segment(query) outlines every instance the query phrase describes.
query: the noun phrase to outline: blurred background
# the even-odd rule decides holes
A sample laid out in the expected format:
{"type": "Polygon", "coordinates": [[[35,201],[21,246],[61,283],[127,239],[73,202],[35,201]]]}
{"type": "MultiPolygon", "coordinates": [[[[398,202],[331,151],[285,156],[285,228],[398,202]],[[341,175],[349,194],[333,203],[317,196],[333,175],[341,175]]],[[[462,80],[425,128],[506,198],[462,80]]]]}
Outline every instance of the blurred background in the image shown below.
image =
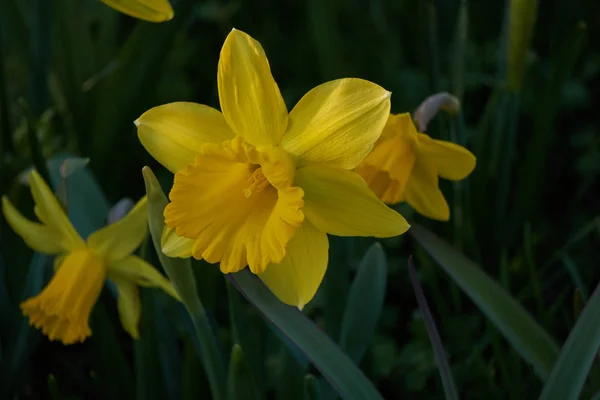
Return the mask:
{"type": "MultiPolygon", "coordinates": [[[[218,107],[216,68],[223,40],[234,26],[261,41],[289,110],[306,91],[328,80],[350,76],[368,79],[392,91],[392,112],[412,112],[430,95],[447,90],[462,101],[459,115],[439,114],[428,126],[430,136],[460,143],[475,153],[479,164],[469,179],[459,183],[442,182],[442,189],[451,206],[451,221],[443,223],[425,220],[403,204],[397,207],[408,220],[429,228],[466,255],[515,298],[559,344],[564,341],[600,277],[600,185],[600,142],[598,113],[600,82],[600,3],[593,0],[499,1],[419,0],[361,0],[252,1],[174,0],[175,19],[160,25],[136,21],[94,0],[0,0],[0,193],[8,195],[24,214],[33,218],[31,195],[19,176],[33,165],[45,165],[55,176],[58,163],[68,155],[90,158],[86,173],[95,177],[105,209],[125,197],[136,200],[145,194],[141,168],[150,165],[167,191],[173,178],[146,153],[137,138],[133,121],[149,108],[172,101],[192,101],[218,107]]],[[[17,306],[26,297],[37,293],[52,274],[52,259],[34,254],[0,219],[0,396],[13,399],[164,399],[210,398],[191,324],[185,310],[161,292],[142,288],[141,340],[133,342],[120,325],[112,292],[106,288],[92,315],[93,336],[84,343],[67,347],[54,343],[28,327],[17,306]]],[[[540,392],[543,383],[497,329],[409,234],[382,242],[387,258],[384,304],[366,312],[381,313],[364,353],[355,360],[385,398],[443,399],[443,391],[429,338],[408,277],[407,260],[412,253],[462,399],[531,398],[540,392]]],[[[234,339],[231,321],[233,303],[245,317],[243,332],[253,340],[246,353],[259,398],[313,398],[304,388],[307,374],[318,375],[222,278],[216,266],[194,262],[199,293],[227,359],[234,339]]],[[[330,266],[317,298],[303,311],[335,341],[341,340],[342,320],[357,268],[371,240],[331,238],[330,266]]],[[[105,213],[80,230],[85,235],[104,223],[105,213]]],[[[69,189],[92,193],[92,189],[73,182],[69,189]]]]}

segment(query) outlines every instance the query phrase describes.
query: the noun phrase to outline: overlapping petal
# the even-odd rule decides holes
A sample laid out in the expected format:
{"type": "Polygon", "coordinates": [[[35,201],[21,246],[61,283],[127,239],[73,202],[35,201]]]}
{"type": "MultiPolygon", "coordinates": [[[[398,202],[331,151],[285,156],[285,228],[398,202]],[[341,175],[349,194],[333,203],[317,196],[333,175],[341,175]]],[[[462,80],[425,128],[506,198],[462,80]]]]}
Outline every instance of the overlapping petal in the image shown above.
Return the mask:
{"type": "Polygon", "coordinates": [[[186,164],[192,162],[204,143],[219,143],[233,138],[234,135],[220,112],[208,106],[187,102],[176,102],[152,108],[144,113],[135,123],[138,130],[138,136],[142,144],[153,157],[169,170],[174,173],[183,168],[186,164]]]}
{"type": "Polygon", "coordinates": [[[95,252],[103,257],[109,262],[111,262],[125,258],[138,248],[144,239],[147,233],[147,198],[144,196],[124,218],[93,233],[88,237],[87,242],[88,246],[95,252]]]}
{"type": "Polygon", "coordinates": [[[133,339],[139,339],[139,330],[138,328],[141,315],[141,305],[139,295],[139,291],[136,284],[126,279],[115,277],[110,278],[117,287],[118,296],[117,301],[117,306],[121,323],[126,332],[130,334],[133,339]]]}
{"type": "Polygon", "coordinates": [[[320,166],[309,166],[297,170],[295,183],[304,190],[304,212],[307,219],[322,231],[339,236],[361,236],[390,237],[402,234],[410,227],[402,216],[382,203],[370,189],[362,178],[354,172],[320,166]]]}
{"type": "Polygon", "coordinates": [[[102,2],[115,9],[125,14],[135,18],[151,22],[164,22],[172,19],[174,15],[173,9],[167,0],[101,0],[102,2]]]}
{"type": "Polygon", "coordinates": [[[132,255],[120,260],[110,263],[108,267],[108,273],[109,279],[125,279],[139,286],[160,288],[161,289],[176,299],[180,299],[170,281],[155,268],[143,259],[137,256],[132,255]]]}
{"type": "Polygon", "coordinates": [[[272,145],[277,145],[285,131],[288,123],[288,114],[287,109],[278,87],[271,73],[269,64],[261,44],[245,33],[234,28],[227,37],[221,51],[218,67],[218,86],[221,109],[227,122],[236,134],[255,146],[272,145]]]}
{"type": "Polygon", "coordinates": [[[309,91],[298,103],[291,112],[288,129],[281,143],[281,147],[298,158],[298,166],[320,163],[344,169],[354,169],[371,150],[373,145],[379,137],[389,115],[391,93],[373,83],[360,79],[340,79],[325,83],[309,91]]]}
{"type": "MultiPolygon", "coordinates": [[[[170,194],[171,203],[165,209],[166,224],[175,230],[177,235],[195,240],[192,251],[193,257],[213,263],[219,262],[224,273],[235,272],[248,265],[254,273],[262,272],[270,262],[280,262],[285,254],[285,246],[304,217],[301,210],[303,191],[295,186],[277,189],[270,184],[262,172],[262,167],[251,162],[262,158],[256,150],[239,139],[219,145],[206,145],[193,164],[176,174],[173,188],[170,194]]],[[[278,175],[276,169],[270,168],[270,174],[278,175]]]]}
{"type": "Polygon", "coordinates": [[[465,178],[474,170],[476,163],[476,158],[470,151],[463,147],[450,142],[433,139],[425,134],[418,134],[419,147],[419,151],[421,155],[428,158],[436,166],[438,175],[443,178],[450,180],[461,180],[465,178]]]}
{"type": "Polygon", "coordinates": [[[304,221],[288,244],[286,255],[280,264],[269,264],[264,272],[258,275],[259,277],[279,299],[285,303],[301,309],[314,297],[326,271],[328,260],[328,239],[326,234],[318,229],[308,221],[304,221]]]}
{"type": "Polygon", "coordinates": [[[57,239],[58,235],[56,231],[49,227],[41,224],[30,221],[20,214],[18,210],[11,204],[7,197],[2,196],[2,207],[3,213],[7,221],[13,230],[24,240],[27,245],[36,251],[47,254],[56,254],[66,250],[57,239]]]}
{"type": "Polygon", "coordinates": [[[57,233],[54,240],[59,243],[63,249],[70,251],[85,247],[85,244],[83,240],[72,225],[60,204],[53,193],[36,170],[33,170],[29,176],[30,187],[35,204],[35,213],[41,222],[57,233]]]}
{"type": "Polygon", "coordinates": [[[388,137],[383,137],[376,144],[373,150],[355,170],[367,183],[377,196],[384,202],[388,204],[395,204],[402,200],[404,191],[412,170],[416,157],[416,152],[414,142],[399,135],[391,135],[388,137]]]}
{"type": "Polygon", "coordinates": [[[187,258],[192,256],[192,252],[195,240],[179,236],[176,234],[175,230],[165,225],[162,233],[161,240],[161,245],[163,253],[169,257],[187,258]]]}
{"type": "Polygon", "coordinates": [[[438,177],[435,165],[430,161],[420,157],[415,164],[410,178],[405,190],[405,199],[411,207],[421,214],[429,218],[445,221],[449,219],[450,215],[449,207],[438,185],[438,177]]]}

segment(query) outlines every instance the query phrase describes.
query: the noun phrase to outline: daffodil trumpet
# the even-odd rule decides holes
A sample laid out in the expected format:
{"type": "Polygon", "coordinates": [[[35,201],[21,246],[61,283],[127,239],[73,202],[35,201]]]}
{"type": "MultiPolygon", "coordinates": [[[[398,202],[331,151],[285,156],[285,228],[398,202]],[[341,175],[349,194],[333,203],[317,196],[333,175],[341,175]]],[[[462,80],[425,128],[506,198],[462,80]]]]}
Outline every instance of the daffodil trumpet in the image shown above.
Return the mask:
{"type": "Polygon", "coordinates": [[[147,234],[147,197],[142,198],[124,218],[93,233],[85,241],[75,230],[57,199],[37,171],[33,170],[29,176],[29,182],[35,205],[34,211],[40,222],[34,222],[27,219],[13,206],[6,196],[2,196],[2,210],[9,225],[34,251],[55,256],[55,274],[40,294],[24,301],[21,305],[22,312],[29,320],[30,324],[41,330],[51,340],[58,340],[65,344],[82,342],[92,334],[89,324],[89,316],[108,278],[115,284],[118,292],[117,306],[123,328],[136,340],[139,336],[138,326],[141,310],[138,286],[158,287],[178,300],[177,295],[172,285],[162,274],[140,257],[132,254],[139,246],[147,234]]]}
{"type": "Polygon", "coordinates": [[[391,93],[376,84],[360,79],[340,79],[325,83],[309,91],[289,113],[273,76],[262,45],[245,33],[234,29],[226,38],[220,56],[217,78],[221,112],[201,104],[182,102],[167,104],[150,109],[136,121],[139,139],[148,152],[175,175],[169,203],[165,210],[166,229],[163,234],[162,251],[169,256],[202,258],[210,263],[219,263],[222,273],[236,272],[248,266],[282,302],[301,308],[313,298],[323,278],[328,262],[328,235],[389,237],[403,234],[410,227],[403,217],[382,203],[353,169],[366,157],[381,133],[389,114],[391,93]]]}
{"type": "Polygon", "coordinates": [[[475,168],[476,158],[468,149],[450,142],[433,139],[428,135],[417,131],[409,113],[391,114],[381,136],[374,146],[373,150],[363,161],[356,170],[365,180],[377,196],[387,204],[406,202],[420,214],[432,219],[446,221],[450,218],[449,206],[439,186],[439,177],[454,181],[465,179],[475,168]]]}

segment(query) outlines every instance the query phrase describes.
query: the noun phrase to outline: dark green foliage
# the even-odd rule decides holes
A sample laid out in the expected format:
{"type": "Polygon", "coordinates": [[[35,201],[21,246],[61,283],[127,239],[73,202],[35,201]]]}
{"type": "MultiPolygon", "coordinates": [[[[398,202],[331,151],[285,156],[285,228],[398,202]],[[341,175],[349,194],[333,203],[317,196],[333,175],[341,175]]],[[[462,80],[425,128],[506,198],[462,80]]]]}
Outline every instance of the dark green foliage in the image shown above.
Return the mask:
{"type": "MultiPolygon", "coordinates": [[[[385,258],[370,282],[361,263],[373,239],[331,238],[329,271],[319,292],[303,313],[347,351],[384,398],[438,399],[445,395],[426,328],[413,294],[406,265],[412,253],[461,399],[532,398],[542,392],[545,379],[563,386],[562,366],[553,365],[557,358],[578,364],[565,352],[570,349],[587,354],[585,367],[573,372],[585,399],[599,392],[599,368],[589,354],[598,350],[596,317],[580,320],[562,354],[559,348],[588,307],[599,302],[592,294],[600,277],[598,244],[600,239],[600,141],[598,117],[600,81],[599,3],[591,0],[538,1],[539,9],[522,90],[506,90],[507,2],[416,0],[241,1],[174,0],[175,19],[163,24],[142,23],[120,14],[96,0],[1,0],[0,5],[0,195],[7,195],[23,214],[34,219],[30,193],[17,177],[30,166],[45,170],[55,189],[61,181],[57,169],[68,154],[90,158],[89,166],[68,178],[69,211],[76,228],[84,237],[104,224],[109,206],[126,196],[136,200],[145,194],[142,167],[149,164],[167,193],[173,177],[146,153],[136,137],[133,121],[150,107],[174,101],[194,101],[218,108],[216,76],[220,47],[233,26],[261,41],[289,110],[306,91],[327,80],[350,76],[369,79],[392,91],[392,112],[413,112],[427,96],[448,90],[462,100],[460,115],[439,115],[430,123],[429,135],[463,144],[477,155],[477,168],[470,178],[460,183],[440,182],[453,214],[449,223],[426,221],[404,205],[396,206],[407,218],[422,225],[413,233],[431,238],[430,230],[464,255],[437,257],[427,244],[408,235],[381,241],[380,256],[385,258]],[[470,292],[463,276],[474,265],[496,282],[492,293],[508,293],[522,307],[515,315],[488,305],[490,291],[470,292]],[[360,305],[382,315],[369,321],[363,336],[350,333],[358,325],[355,313],[365,312],[360,305]],[[586,325],[595,336],[574,344],[586,325]],[[500,325],[512,317],[514,327],[500,325]]],[[[107,285],[92,315],[93,336],[84,343],[68,347],[49,342],[20,315],[18,303],[39,291],[51,276],[52,258],[32,253],[0,217],[0,398],[109,399],[209,398],[215,389],[232,398],[333,399],[335,392],[294,341],[285,336],[221,277],[215,265],[192,261],[198,300],[203,307],[201,329],[184,307],[157,290],[142,288],[141,340],[133,342],[120,326],[114,294],[107,285]],[[207,379],[205,359],[220,365],[207,379]],[[206,336],[219,343],[206,352],[206,336]]],[[[155,266],[161,265],[150,243],[144,254],[155,266]]]]}

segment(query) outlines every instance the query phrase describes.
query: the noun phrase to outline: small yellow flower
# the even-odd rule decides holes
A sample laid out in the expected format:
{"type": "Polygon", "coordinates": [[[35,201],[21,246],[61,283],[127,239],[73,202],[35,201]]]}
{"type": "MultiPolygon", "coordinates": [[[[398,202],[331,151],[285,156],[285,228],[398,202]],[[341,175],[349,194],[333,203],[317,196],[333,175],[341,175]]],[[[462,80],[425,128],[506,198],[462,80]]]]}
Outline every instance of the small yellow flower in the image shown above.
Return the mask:
{"type": "Polygon", "coordinates": [[[147,233],[147,199],[143,197],[123,219],[93,233],[84,241],[77,233],[52,192],[35,169],[30,175],[29,180],[35,204],[35,213],[42,223],[32,222],[22,216],[6,197],[2,197],[2,209],[7,221],[13,229],[32,249],[45,254],[58,255],[55,262],[55,275],[39,295],[26,300],[21,305],[22,313],[29,318],[30,324],[40,329],[52,340],[61,340],[65,345],[85,340],[91,333],[88,322],[91,311],[98,298],[106,280],[110,279],[118,289],[118,308],[123,328],[135,339],[139,338],[138,325],[141,311],[137,285],[158,287],[177,299],[178,297],[170,282],[147,262],[131,253],[140,245],[147,233]]]}
{"type": "Polygon", "coordinates": [[[174,15],[173,9],[168,0],[100,0],[104,3],[120,12],[135,18],[151,22],[164,22],[172,19],[174,15]]]}
{"type": "Polygon", "coordinates": [[[380,138],[373,149],[356,170],[365,180],[377,196],[388,205],[405,201],[419,213],[427,217],[438,220],[448,220],[450,216],[449,207],[438,185],[438,176],[450,180],[460,180],[466,178],[475,168],[476,160],[473,154],[461,146],[445,141],[437,140],[417,131],[409,113],[395,115],[391,114],[380,138]]]}
{"type": "Polygon", "coordinates": [[[152,156],[175,174],[169,205],[164,209],[167,228],[163,235],[163,252],[169,256],[192,257],[219,264],[223,273],[236,272],[248,266],[283,302],[302,308],[314,295],[327,268],[328,250],[327,233],[340,236],[365,236],[388,237],[403,234],[409,227],[404,218],[381,203],[360,177],[352,171],[368,153],[381,133],[389,113],[390,93],[377,85],[361,79],[341,79],[325,83],[308,92],[289,114],[261,45],[247,34],[234,29],[225,40],[218,65],[218,88],[222,113],[208,106],[192,103],[172,103],[148,110],[137,121],[139,139],[152,156]]]}

